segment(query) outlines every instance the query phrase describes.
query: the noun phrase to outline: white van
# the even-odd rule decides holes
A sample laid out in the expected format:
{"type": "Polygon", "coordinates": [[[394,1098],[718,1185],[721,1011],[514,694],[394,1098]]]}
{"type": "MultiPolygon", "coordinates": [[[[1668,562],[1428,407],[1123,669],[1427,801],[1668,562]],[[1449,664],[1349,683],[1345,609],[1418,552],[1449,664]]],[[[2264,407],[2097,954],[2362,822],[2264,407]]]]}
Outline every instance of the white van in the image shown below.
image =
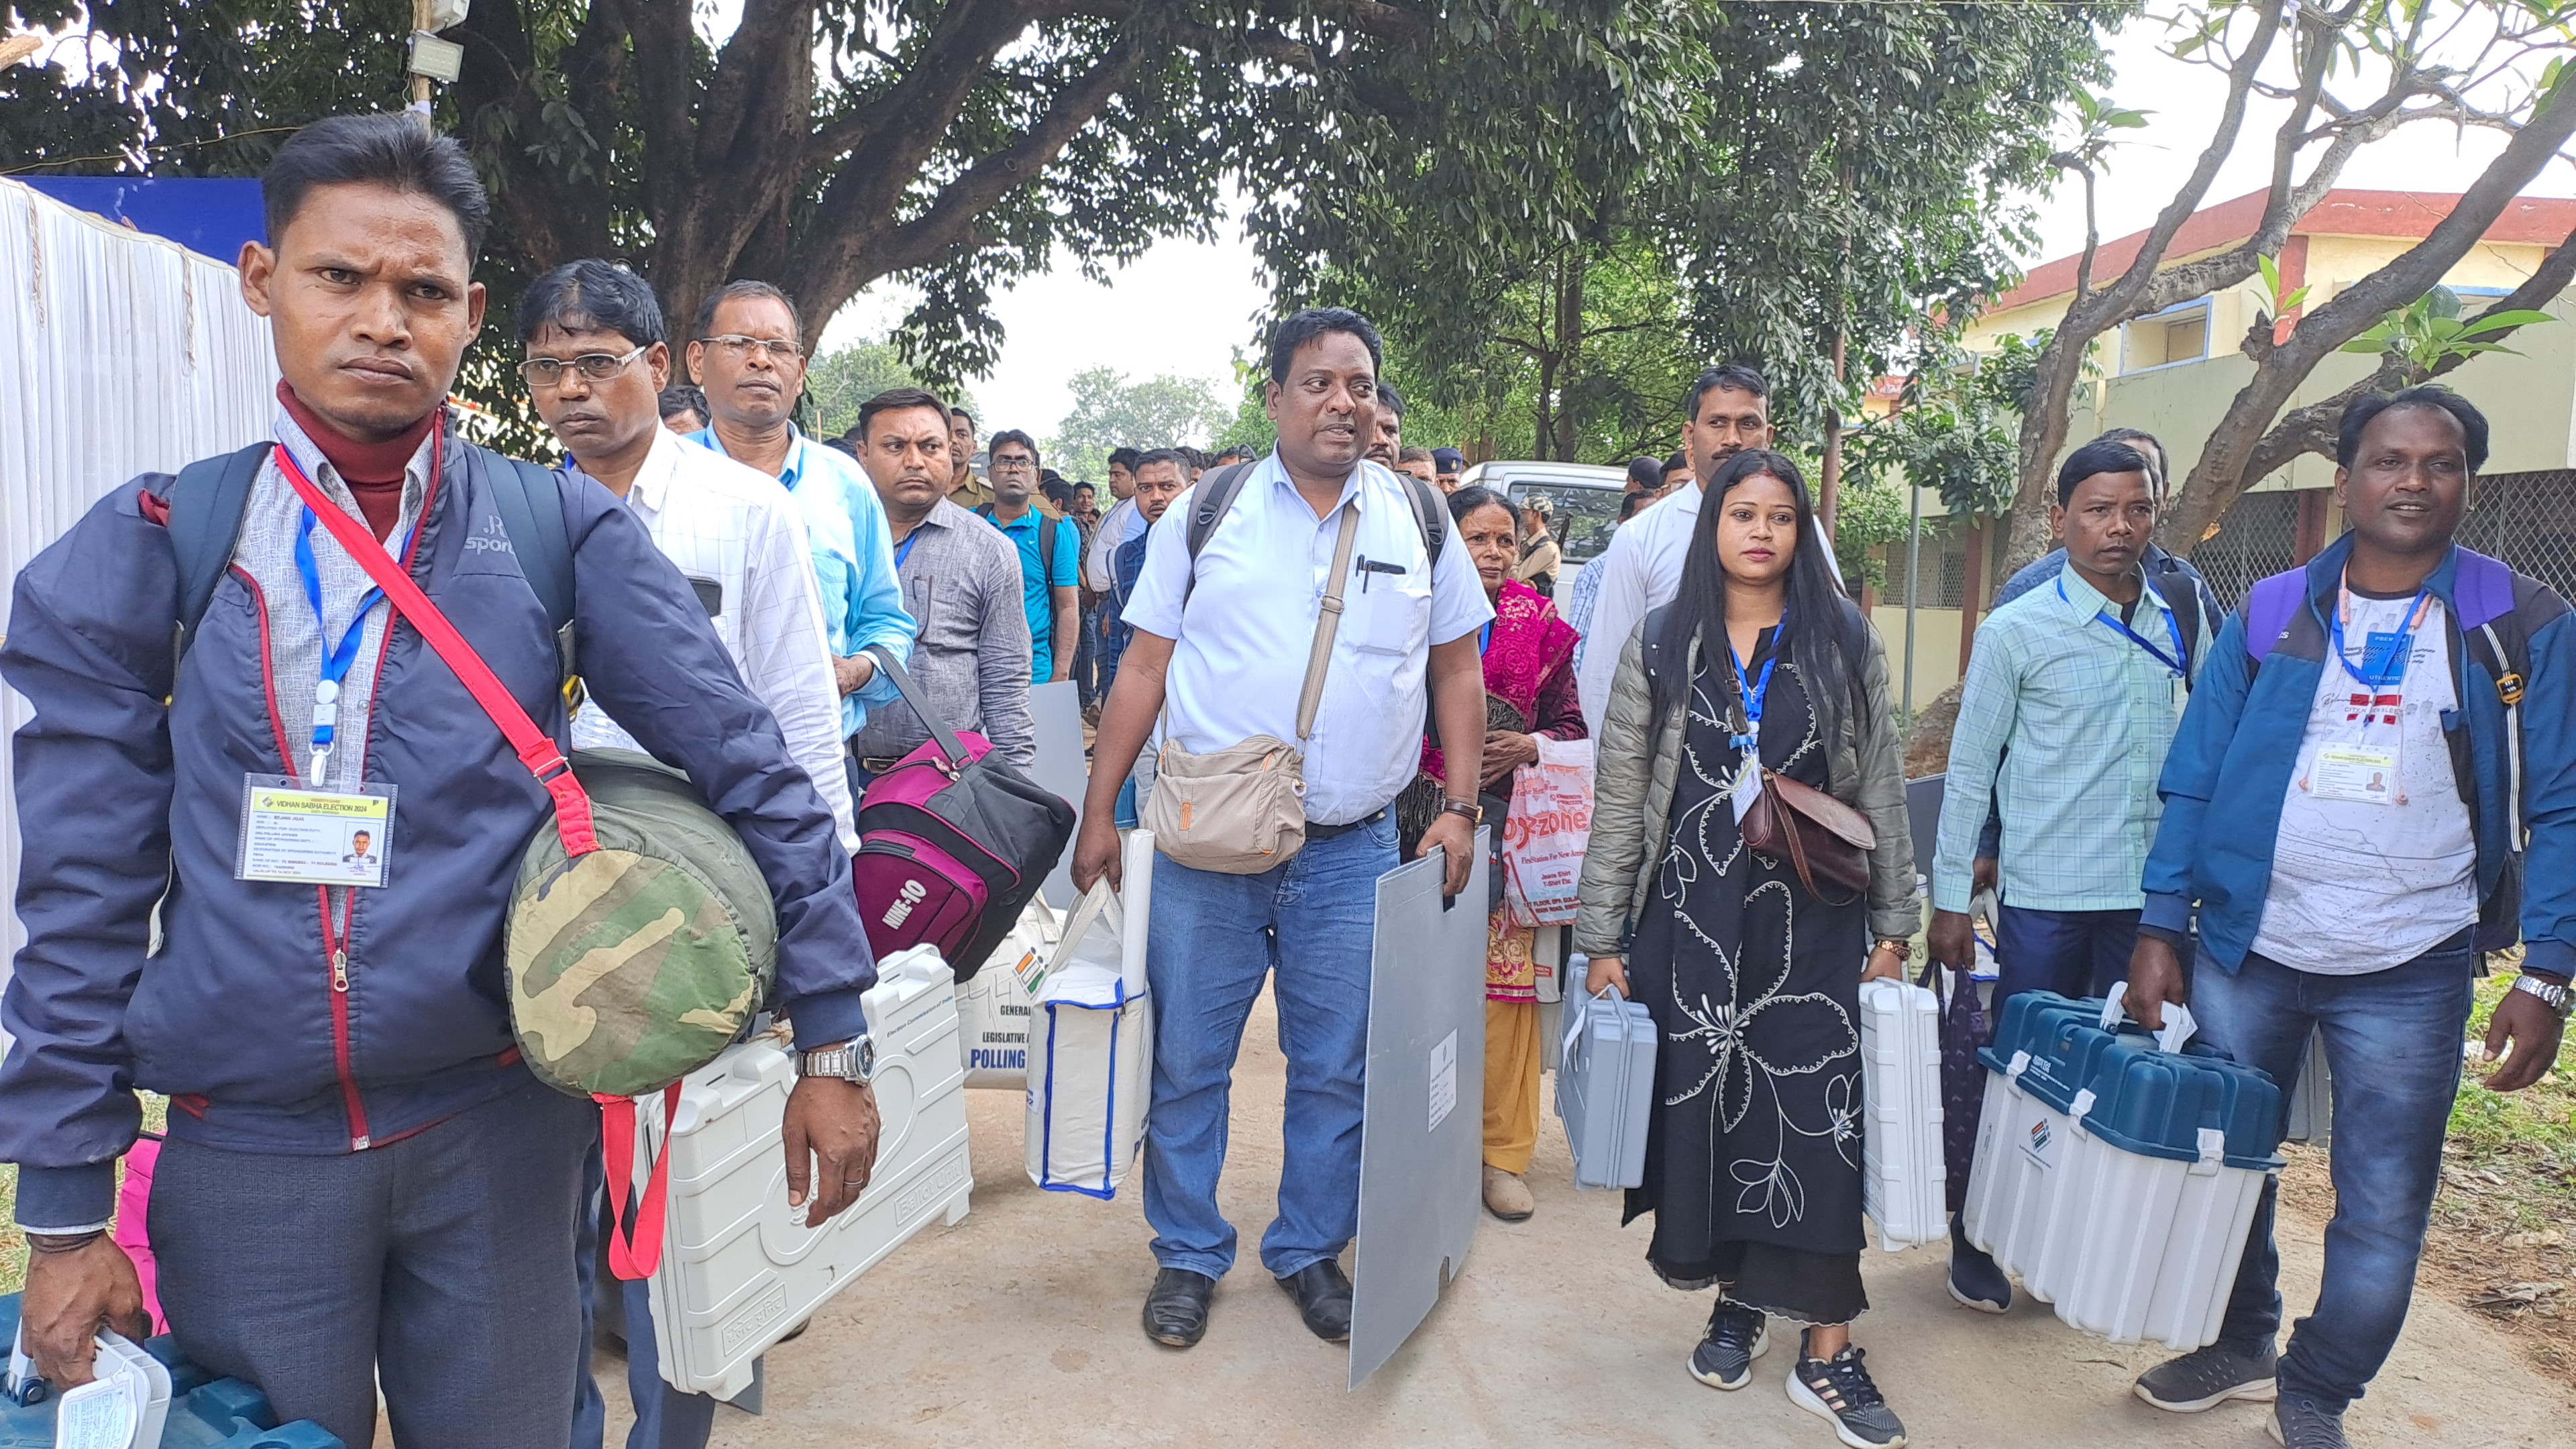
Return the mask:
{"type": "Polygon", "coordinates": [[[1571,598],[1573,584],[1581,569],[1606,549],[1616,524],[1627,475],[1624,467],[1541,461],[1491,461],[1470,466],[1461,477],[1461,487],[1482,486],[1504,493],[1517,507],[1526,505],[1533,496],[1544,494],[1555,505],[1552,528],[1564,560],[1557,578],[1554,597],[1561,602],[1571,598]]]}

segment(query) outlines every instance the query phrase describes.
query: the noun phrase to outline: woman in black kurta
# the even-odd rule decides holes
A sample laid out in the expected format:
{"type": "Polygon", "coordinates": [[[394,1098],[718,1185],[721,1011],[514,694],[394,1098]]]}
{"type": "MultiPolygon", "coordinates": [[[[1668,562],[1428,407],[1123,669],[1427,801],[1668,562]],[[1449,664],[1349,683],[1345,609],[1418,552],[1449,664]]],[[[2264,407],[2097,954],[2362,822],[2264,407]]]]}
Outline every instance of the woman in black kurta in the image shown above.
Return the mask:
{"type": "Polygon", "coordinates": [[[1788,458],[1747,451],[1712,478],[1675,602],[1649,615],[1613,688],[1579,934],[1607,947],[1603,908],[1618,902],[1631,929],[1625,953],[1594,953],[1589,986],[1617,985],[1647,1007],[1660,1030],[1643,1185],[1627,1194],[1627,1217],[1654,1215],[1649,1263],[1673,1287],[1719,1287],[1719,1301],[1689,1371],[1721,1390],[1747,1385],[1774,1316],[1804,1324],[1787,1396],[1831,1422],[1845,1445],[1902,1445],[1904,1429],[1878,1392],[1846,1327],[1869,1306],[1861,1278],[1863,1090],[1857,1003],[1862,980],[1901,973],[1914,912],[1899,752],[1886,698],[1883,648],[1822,563],[1804,483],[1788,458]],[[1879,836],[1867,892],[1847,892],[1746,845],[1737,821],[1768,773],[1830,794],[1870,816],[1879,836]],[[1637,888],[1622,894],[1618,875],[1633,870],[1637,888]]]}

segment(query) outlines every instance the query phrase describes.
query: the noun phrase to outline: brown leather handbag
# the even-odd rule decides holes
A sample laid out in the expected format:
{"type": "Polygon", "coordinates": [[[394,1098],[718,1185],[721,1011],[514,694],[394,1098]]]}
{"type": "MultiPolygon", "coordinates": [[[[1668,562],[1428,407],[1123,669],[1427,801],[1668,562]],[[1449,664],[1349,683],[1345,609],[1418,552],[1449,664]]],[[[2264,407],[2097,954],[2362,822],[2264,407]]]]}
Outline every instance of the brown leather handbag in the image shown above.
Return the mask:
{"type": "Polygon", "coordinates": [[[1764,768],[1762,789],[1740,823],[1741,838],[1751,849],[1774,858],[1787,858],[1804,888],[1824,904],[1840,906],[1855,903],[1866,893],[1870,878],[1868,854],[1876,845],[1875,830],[1866,815],[1835,797],[1764,768]],[[1819,880],[1852,893],[1839,901],[1818,889],[1819,880]]]}

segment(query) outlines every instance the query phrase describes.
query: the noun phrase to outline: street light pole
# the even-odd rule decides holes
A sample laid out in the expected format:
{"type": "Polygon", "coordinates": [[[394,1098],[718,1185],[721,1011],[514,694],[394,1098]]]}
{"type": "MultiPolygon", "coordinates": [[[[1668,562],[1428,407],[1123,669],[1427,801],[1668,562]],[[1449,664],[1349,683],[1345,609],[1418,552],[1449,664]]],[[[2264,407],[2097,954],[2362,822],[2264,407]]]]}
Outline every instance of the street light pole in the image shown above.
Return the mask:
{"type": "Polygon", "coordinates": [[[1903,675],[1902,709],[1910,727],[1912,715],[1916,644],[1916,614],[1919,598],[1921,497],[1920,486],[1909,479],[1909,535],[1905,625],[1905,661],[1903,675]]]}
{"type": "MultiPolygon", "coordinates": [[[[428,75],[415,71],[408,76],[410,87],[410,110],[425,134],[434,131],[431,109],[432,81],[428,75]]],[[[433,0],[412,0],[412,33],[427,34],[433,30],[433,0]]]]}

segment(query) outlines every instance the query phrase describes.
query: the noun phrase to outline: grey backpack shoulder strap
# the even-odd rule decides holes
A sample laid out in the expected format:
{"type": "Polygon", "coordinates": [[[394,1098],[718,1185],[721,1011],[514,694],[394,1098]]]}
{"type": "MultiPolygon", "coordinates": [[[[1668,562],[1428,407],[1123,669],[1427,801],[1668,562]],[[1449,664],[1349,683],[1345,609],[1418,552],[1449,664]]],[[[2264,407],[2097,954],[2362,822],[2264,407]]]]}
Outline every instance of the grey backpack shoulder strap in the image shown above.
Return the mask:
{"type": "Polygon", "coordinates": [[[1230,465],[1202,478],[1186,526],[1186,548],[1192,568],[1184,592],[1184,602],[1195,585],[1195,562],[1236,499],[1255,464],[1247,462],[1230,465]]]}

